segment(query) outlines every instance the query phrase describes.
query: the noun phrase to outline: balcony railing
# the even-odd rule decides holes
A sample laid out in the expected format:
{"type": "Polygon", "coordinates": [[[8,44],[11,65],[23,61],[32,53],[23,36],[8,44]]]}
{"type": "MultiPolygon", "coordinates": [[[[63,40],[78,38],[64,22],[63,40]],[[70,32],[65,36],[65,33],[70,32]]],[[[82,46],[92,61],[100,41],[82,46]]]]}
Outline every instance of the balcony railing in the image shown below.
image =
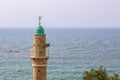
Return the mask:
{"type": "MultiPolygon", "coordinates": [[[[30,57],[35,57],[34,54],[33,49],[30,49],[30,57]]],[[[49,58],[49,49],[47,47],[46,52],[46,58],[49,58]]]]}

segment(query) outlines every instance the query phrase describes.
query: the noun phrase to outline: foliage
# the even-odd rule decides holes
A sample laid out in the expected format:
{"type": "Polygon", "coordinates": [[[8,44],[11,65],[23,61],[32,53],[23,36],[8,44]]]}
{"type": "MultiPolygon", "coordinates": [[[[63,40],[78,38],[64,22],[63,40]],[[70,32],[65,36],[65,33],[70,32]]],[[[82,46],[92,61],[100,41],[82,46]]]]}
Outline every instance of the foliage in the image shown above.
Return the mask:
{"type": "Polygon", "coordinates": [[[120,80],[118,74],[113,74],[112,76],[108,76],[108,75],[105,68],[101,66],[101,68],[100,66],[97,70],[93,68],[92,67],[90,71],[85,71],[83,77],[82,76],[83,79],[81,80],[120,80]]]}

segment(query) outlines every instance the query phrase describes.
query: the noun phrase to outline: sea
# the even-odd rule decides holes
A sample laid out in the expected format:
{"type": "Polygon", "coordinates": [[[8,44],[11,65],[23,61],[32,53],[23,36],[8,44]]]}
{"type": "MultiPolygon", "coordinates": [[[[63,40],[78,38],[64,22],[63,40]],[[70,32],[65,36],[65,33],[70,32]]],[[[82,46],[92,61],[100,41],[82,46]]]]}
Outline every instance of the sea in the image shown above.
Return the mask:
{"type": "MultiPolygon", "coordinates": [[[[45,28],[46,38],[47,36],[47,42],[50,43],[50,47],[51,48],[47,49],[49,53],[49,58],[47,68],[47,80],[82,80],[82,76],[83,76],[85,71],[89,71],[92,67],[96,69],[97,69],[101,66],[104,66],[106,69],[108,74],[111,75],[114,73],[118,73],[120,77],[120,29],[118,28],[45,28]]],[[[32,70],[32,65],[30,57],[30,54],[33,47],[33,37],[35,29],[33,28],[0,28],[0,80],[32,80],[33,75],[32,70]]]]}

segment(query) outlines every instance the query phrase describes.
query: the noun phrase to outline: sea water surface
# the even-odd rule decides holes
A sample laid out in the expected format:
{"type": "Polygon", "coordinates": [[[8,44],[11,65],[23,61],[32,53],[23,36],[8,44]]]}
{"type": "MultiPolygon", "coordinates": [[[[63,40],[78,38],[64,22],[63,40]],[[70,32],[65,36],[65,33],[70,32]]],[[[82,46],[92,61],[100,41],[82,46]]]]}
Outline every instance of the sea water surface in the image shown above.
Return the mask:
{"type": "MultiPolygon", "coordinates": [[[[47,76],[47,80],[82,80],[82,76],[86,70],[90,70],[91,67],[97,68],[100,66],[105,66],[107,70],[109,75],[113,74],[114,73],[118,73],[120,76],[120,29],[84,29],[66,28],[63,28],[59,29],[45,29],[45,31],[47,35],[47,42],[51,42],[50,53],[50,58],[48,61],[47,76]]],[[[32,49],[33,45],[33,37],[34,29],[20,28],[22,29],[17,28],[19,29],[0,29],[0,80],[32,80],[32,67],[30,57],[30,49],[32,49]]]]}

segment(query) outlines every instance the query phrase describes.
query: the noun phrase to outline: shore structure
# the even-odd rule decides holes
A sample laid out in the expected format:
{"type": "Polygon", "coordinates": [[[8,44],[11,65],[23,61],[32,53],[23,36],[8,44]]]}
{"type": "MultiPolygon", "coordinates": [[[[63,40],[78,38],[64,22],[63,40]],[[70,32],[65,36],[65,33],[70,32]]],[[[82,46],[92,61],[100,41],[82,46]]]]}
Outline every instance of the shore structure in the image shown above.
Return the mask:
{"type": "Polygon", "coordinates": [[[33,46],[33,50],[31,55],[30,56],[31,60],[32,60],[33,74],[33,80],[46,80],[47,78],[46,69],[47,71],[47,60],[49,59],[49,55],[48,54],[50,53],[47,53],[46,48],[50,46],[50,44],[48,43],[46,43],[46,34],[44,33],[44,29],[41,25],[41,20],[40,22],[41,18],[40,16],[39,18],[39,25],[36,29],[34,34],[34,38],[33,42],[34,42],[33,46]]]}

